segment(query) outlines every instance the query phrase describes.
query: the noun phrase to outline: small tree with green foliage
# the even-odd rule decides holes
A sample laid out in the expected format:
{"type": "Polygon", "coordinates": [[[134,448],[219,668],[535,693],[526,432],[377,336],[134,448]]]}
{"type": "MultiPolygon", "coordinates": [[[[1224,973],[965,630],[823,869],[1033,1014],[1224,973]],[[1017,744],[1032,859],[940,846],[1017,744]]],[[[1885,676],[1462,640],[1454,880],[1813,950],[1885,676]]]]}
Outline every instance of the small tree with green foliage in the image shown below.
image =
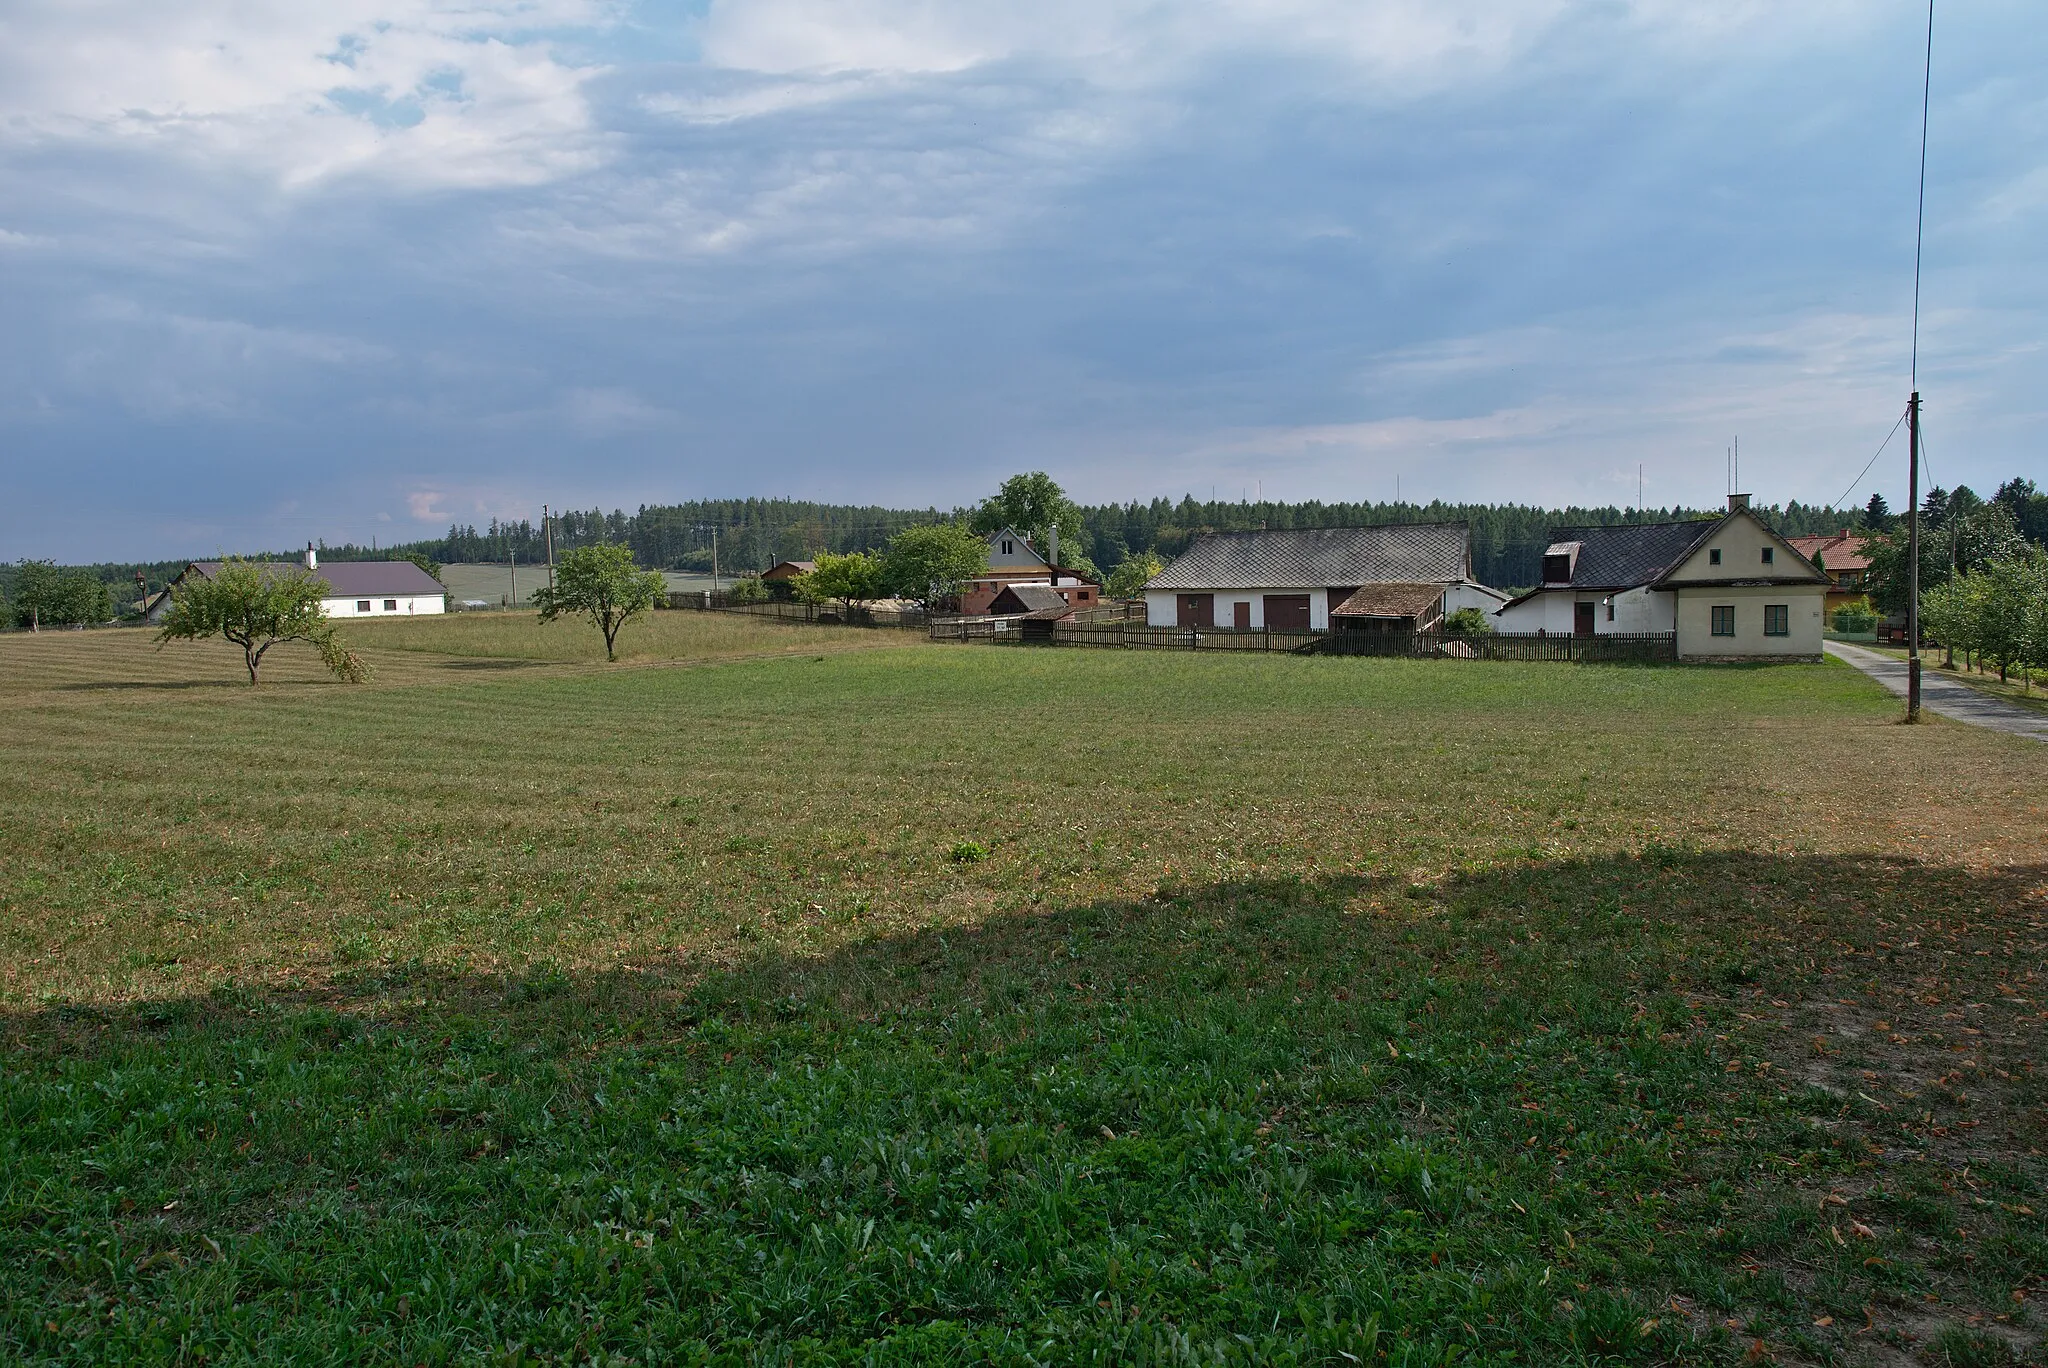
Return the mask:
{"type": "Polygon", "coordinates": [[[987,571],[989,562],[987,541],[956,523],[932,523],[908,527],[891,538],[883,558],[885,587],[893,594],[914,601],[929,611],[938,602],[957,596],[962,585],[987,571]]]}
{"type": "Polygon", "coordinates": [[[641,571],[629,546],[607,543],[572,549],[563,554],[557,564],[553,586],[540,589],[533,596],[543,624],[564,616],[587,616],[604,636],[608,660],[614,660],[617,634],[630,619],[651,610],[666,599],[666,579],[657,571],[641,571]]]}
{"type": "Polygon", "coordinates": [[[105,622],[114,615],[111,593],[106,584],[88,569],[60,569],[49,561],[22,560],[18,565],[15,581],[14,618],[16,625],[35,632],[45,627],[66,627],[105,622]]]}
{"type": "Polygon", "coordinates": [[[1150,581],[1166,569],[1166,562],[1158,555],[1150,551],[1130,555],[1111,572],[1105,585],[1105,592],[1110,598],[1127,600],[1141,597],[1150,581]]]}
{"type": "Polygon", "coordinates": [[[865,552],[856,552],[840,555],[827,552],[817,556],[814,570],[797,578],[795,585],[799,595],[813,602],[836,602],[842,605],[850,617],[861,606],[885,595],[887,584],[885,565],[881,558],[865,552]]]}
{"type": "Polygon", "coordinates": [[[1468,606],[1456,610],[1445,617],[1442,629],[1445,633],[1461,637],[1481,636],[1493,633],[1494,627],[1484,609],[1474,606],[1468,606]]]}
{"type": "Polygon", "coordinates": [[[764,581],[757,576],[748,576],[736,580],[728,592],[728,602],[736,604],[748,604],[764,602],[769,596],[764,581]]]}
{"type": "Polygon", "coordinates": [[[156,640],[159,649],[172,640],[221,637],[243,648],[250,686],[257,685],[262,659],[273,646],[291,640],[313,644],[325,665],[345,682],[360,682],[370,677],[369,667],[340,641],[335,629],[321,610],[328,583],[302,567],[278,568],[230,558],[210,577],[190,573],[171,592],[171,604],[162,620],[156,640]]]}

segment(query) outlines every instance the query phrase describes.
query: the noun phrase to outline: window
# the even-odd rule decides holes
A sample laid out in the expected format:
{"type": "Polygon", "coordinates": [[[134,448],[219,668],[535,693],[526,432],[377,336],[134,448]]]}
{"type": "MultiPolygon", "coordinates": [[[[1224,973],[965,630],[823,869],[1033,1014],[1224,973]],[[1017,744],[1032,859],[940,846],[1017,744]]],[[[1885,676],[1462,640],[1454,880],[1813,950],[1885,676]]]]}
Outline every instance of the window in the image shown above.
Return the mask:
{"type": "Polygon", "coordinates": [[[1761,552],[1761,559],[1762,563],[1768,565],[1774,563],[1774,548],[1769,546],[1764,546],[1761,552]]]}
{"type": "Polygon", "coordinates": [[[368,613],[372,611],[372,600],[359,600],[356,604],[356,611],[360,613],[368,613]]]}
{"type": "Polygon", "coordinates": [[[1001,542],[1001,554],[1008,555],[1013,554],[1013,543],[1006,539],[1001,542]]]}
{"type": "Polygon", "coordinates": [[[1722,564],[1722,551],[1718,548],[1711,548],[1709,554],[1709,561],[1710,565],[1718,566],[1722,564]]]}
{"type": "Polygon", "coordinates": [[[385,599],[383,606],[385,611],[394,612],[398,610],[398,601],[395,599],[385,599]]]}
{"type": "Polygon", "coordinates": [[[1615,621],[1615,606],[1613,598],[1609,597],[1606,601],[1606,620],[1610,622],[1615,621]]]}
{"type": "Polygon", "coordinates": [[[1542,572],[1544,583],[1567,584],[1571,579],[1572,571],[1571,557],[1567,554],[1546,554],[1543,558],[1542,572]]]}
{"type": "Polygon", "coordinates": [[[1789,636],[1789,605],[1764,605],[1764,635],[1769,636],[1789,636]]]}
{"type": "Polygon", "coordinates": [[[1714,605],[1711,609],[1711,635],[1718,637],[1733,637],[1735,633],[1735,610],[1733,605],[1714,605]]]}

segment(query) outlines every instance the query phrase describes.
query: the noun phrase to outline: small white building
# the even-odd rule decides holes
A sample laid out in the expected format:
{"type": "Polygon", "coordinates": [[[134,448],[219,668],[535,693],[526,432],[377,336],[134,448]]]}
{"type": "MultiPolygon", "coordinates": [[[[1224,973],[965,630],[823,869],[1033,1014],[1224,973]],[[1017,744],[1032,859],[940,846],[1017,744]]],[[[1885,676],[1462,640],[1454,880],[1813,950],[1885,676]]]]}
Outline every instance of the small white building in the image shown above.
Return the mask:
{"type": "Polygon", "coordinates": [[[1749,495],[1736,494],[1722,517],[1671,523],[1583,528],[1560,532],[1544,553],[1541,585],[1511,600],[1493,615],[1497,630],[1506,633],[1590,636],[1674,632],[1680,660],[1819,660],[1829,577],[1749,510],[1749,495]]]}
{"type": "MultiPolygon", "coordinates": [[[[331,618],[383,617],[440,614],[447,612],[447,591],[440,582],[412,561],[340,561],[321,566],[316,552],[309,546],[303,557],[303,567],[326,582],[328,592],[322,599],[322,613],[331,618]]],[[[175,588],[189,576],[208,578],[219,572],[222,562],[192,562],[149,606],[145,620],[157,622],[169,608],[175,588]]],[[[286,574],[302,566],[291,562],[265,562],[258,567],[277,574],[286,574]]]]}
{"type": "Polygon", "coordinates": [[[1420,629],[1464,605],[1496,609],[1506,596],[1471,581],[1469,530],[1461,522],[1345,528],[1263,530],[1204,534],[1146,587],[1148,625],[1249,630],[1323,630],[1342,626],[1420,629]],[[1384,592],[1362,595],[1370,587],[1384,592]]]}

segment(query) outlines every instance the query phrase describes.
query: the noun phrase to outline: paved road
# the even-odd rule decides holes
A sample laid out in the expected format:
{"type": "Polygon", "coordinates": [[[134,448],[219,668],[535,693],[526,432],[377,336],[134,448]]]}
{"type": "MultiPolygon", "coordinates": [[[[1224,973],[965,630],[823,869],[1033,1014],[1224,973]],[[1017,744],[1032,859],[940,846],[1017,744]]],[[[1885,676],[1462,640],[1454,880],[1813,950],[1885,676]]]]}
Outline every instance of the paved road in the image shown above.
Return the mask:
{"type": "MultiPolygon", "coordinates": [[[[1923,707],[1947,718],[2048,742],[2048,714],[1992,697],[1948,677],[1923,657],[1922,690],[1923,707]]],[[[1848,643],[1825,641],[1823,649],[1866,673],[1902,698],[1907,690],[1907,667],[1904,661],[1848,643]]]]}

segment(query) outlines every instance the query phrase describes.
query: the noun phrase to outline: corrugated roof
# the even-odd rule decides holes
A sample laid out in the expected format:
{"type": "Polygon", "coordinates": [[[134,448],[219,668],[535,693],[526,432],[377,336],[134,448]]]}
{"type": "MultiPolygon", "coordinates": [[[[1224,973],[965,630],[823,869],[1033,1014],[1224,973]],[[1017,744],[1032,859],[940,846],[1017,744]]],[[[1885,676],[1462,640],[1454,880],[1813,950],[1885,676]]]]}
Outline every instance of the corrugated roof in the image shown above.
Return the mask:
{"type": "Polygon", "coordinates": [[[1406,618],[1418,617],[1435,607],[1446,591],[1442,584],[1383,583],[1364,586],[1331,611],[1333,616],[1406,618]]]}
{"type": "MultiPolygon", "coordinates": [[[[440,582],[411,561],[324,562],[314,573],[329,585],[327,598],[438,595],[447,592],[440,582]]],[[[259,568],[280,575],[303,568],[297,561],[260,563],[259,568]]],[[[194,562],[194,566],[202,576],[210,578],[219,573],[221,562],[194,562]]]]}
{"type": "Polygon", "coordinates": [[[1569,583],[1572,588],[1605,589],[1627,588],[1652,582],[1666,575],[1704,535],[1722,521],[1716,518],[1671,523],[1563,529],[1554,535],[1557,542],[1578,542],[1580,546],[1569,583]]]}
{"type": "Polygon", "coordinates": [[[1469,561],[1469,531],[1464,523],[1441,523],[1352,528],[1271,530],[1204,534],[1147,587],[1165,590],[1205,590],[1251,588],[1321,588],[1391,582],[1448,584],[1466,578],[1469,561]]]}

